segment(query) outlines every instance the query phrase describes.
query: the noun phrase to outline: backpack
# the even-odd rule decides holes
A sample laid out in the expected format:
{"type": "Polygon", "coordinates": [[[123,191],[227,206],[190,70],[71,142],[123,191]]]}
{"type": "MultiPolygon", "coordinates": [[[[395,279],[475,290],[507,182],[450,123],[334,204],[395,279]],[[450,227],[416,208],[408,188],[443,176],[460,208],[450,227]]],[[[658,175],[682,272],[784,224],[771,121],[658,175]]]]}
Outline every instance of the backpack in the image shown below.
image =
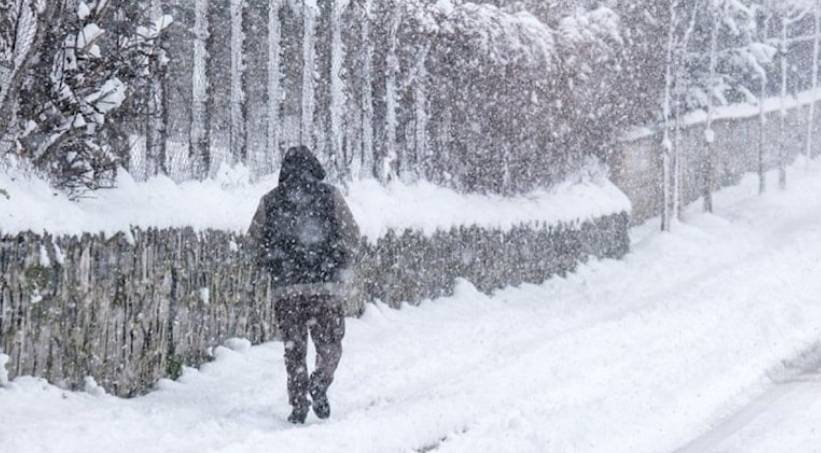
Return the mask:
{"type": "Polygon", "coordinates": [[[336,217],[334,202],[334,189],[326,184],[317,182],[290,188],[279,187],[274,190],[265,207],[266,213],[258,264],[270,272],[276,285],[281,286],[297,284],[318,283],[334,281],[344,262],[345,253],[341,248],[339,221],[336,217]]]}

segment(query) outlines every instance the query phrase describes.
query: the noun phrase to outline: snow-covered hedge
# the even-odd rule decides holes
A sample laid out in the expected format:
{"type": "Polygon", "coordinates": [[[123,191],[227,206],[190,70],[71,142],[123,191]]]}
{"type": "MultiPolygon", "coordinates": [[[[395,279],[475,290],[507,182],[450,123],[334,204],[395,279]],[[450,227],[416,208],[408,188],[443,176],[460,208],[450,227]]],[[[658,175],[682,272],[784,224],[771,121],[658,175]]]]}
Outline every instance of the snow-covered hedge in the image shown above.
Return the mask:
{"type": "MultiPolygon", "coordinates": [[[[116,189],[96,192],[96,197],[73,202],[43,181],[8,169],[0,172],[0,185],[8,192],[0,200],[0,349],[9,356],[10,376],[33,374],[80,387],[88,374],[108,390],[125,396],[139,392],[163,376],[177,374],[182,364],[197,364],[208,359],[208,349],[231,337],[244,337],[259,343],[277,335],[267,281],[251,264],[244,234],[261,196],[274,186],[273,178],[250,184],[247,169],[225,170],[217,179],[179,184],[161,176],[139,184],[122,172],[116,189]]],[[[628,250],[629,201],[607,178],[600,166],[590,166],[560,186],[514,198],[462,194],[428,184],[382,186],[372,181],[360,181],[347,188],[347,199],[363,233],[357,283],[347,305],[348,314],[360,314],[366,302],[380,300],[393,306],[451,294],[456,279],[466,278],[484,292],[523,282],[542,282],[550,276],[569,272],[590,256],[619,258],[628,250]]]]}
{"type": "MultiPolygon", "coordinates": [[[[0,349],[11,358],[7,368],[11,376],[36,375],[73,387],[80,387],[89,375],[110,392],[128,396],[145,390],[161,376],[176,376],[183,364],[192,365],[207,361],[210,348],[231,337],[243,337],[259,343],[277,336],[267,278],[254,270],[246,253],[245,238],[239,233],[209,230],[201,232],[188,229],[138,230],[113,235],[52,236],[23,233],[0,238],[0,349]]],[[[380,300],[394,306],[450,294],[457,278],[466,278],[485,291],[523,282],[540,282],[553,275],[568,273],[588,257],[619,258],[628,251],[628,213],[620,212],[583,222],[531,223],[508,228],[457,227],[427,235],[418,230],[391,231],[374,242],[363,239],[357,283],[346,308],[349,314],[361,313],[366,301],[380,300]]]]}

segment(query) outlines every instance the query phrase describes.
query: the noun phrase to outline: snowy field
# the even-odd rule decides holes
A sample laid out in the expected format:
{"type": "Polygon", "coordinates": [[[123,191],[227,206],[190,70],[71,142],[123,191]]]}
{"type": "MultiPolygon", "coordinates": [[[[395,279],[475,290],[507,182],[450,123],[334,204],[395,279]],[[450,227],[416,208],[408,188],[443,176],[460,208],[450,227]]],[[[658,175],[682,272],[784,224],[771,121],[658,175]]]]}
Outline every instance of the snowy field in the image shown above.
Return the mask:
{"type": "MultiPolygon", "coordinates": [[[[463,281],[455,296],[396,311],[373,304],[361,319],[349,320],[343,360],[330,396],[334,408],[331,420],[322,423],[312,416],[305,427],[289,426],[281,343],[251,347],[239,340],[215,351],[216,360],[198,370],[187,369],[179,382],[164,381],[148,396],[125,400],[102,394],[91,384],[87,392],[67,392],[34,378],[19,378],[0,390],[0,452],[223,452],[228,453],[281,452],[673,452],[706,433],[789,374],[782,365],[821,339],[821,163],[792,169],[790,190],[757,197],[754,177],[716,195],[717,215],[704,215],[694,206],[672,234],[656,233],[656,222],[632,230],[634,251],[623,261],[593,262],[567,278],[502,290],[488,298],[463,281]]],[[[821,419],[821,389],[817,385],[784,409],[790,421],[759,419],[763,429],[753,426],[716,452],[819,451],[817,421],[821,419]],[[759,439],[771,448],[754,449],[743,441],[759,439]],[[773,439],[789,439],[788,449],[765,443],[773,439]]]]}

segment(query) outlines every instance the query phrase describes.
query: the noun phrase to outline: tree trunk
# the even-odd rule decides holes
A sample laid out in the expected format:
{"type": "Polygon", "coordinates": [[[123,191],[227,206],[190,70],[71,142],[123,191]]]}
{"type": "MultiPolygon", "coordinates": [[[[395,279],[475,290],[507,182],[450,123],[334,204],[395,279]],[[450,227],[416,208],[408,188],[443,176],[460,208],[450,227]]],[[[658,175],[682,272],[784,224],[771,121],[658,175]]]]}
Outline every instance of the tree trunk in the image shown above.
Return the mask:
{"type": "Polygon", "coordinates": [[[169,137],[168,131],[170,107],[170,101],[168,89],[169,85],[169,79],[168,68],[164,67],[162,72],[162,76],[160,84],[161,93],[160,102],[159,133],[160,146],[159,153],[162,174],[171,175],[169,167],[168,145],[169,137]]]}
{"type": "MultiPolygon", "coordinates": [[[[157,35],[151,43],[150,51],[147,86],[147,98],[145,113],[146,158],[146,177],[152,177],[161,173],[168,175],[167,161],[167,145],[166,122],[168,118],[167,113],[167,73],[163,33],[158,29],[153,31],[157,35]]],[[[163,13],[163,9],[160,0],[151,0],[148,17],[154,27],[161,27],[160,22],[163,13]]]]}
{"type": "MultiPolygon", "coordinates": [[[[447,186],[454,187],[454,182],[451,177],[450,173],[452,166],[452,152],[451,148],[453,141],[453,105],[448,102],[444,102],[441,122],[437,125],[438,131],[437,137],[438,145],[437,162],[438,166],[441,170],[439,173],[441,180],[437,181],[447,186]]],[[[439,98],[444,98],[449,93],[440,91],[439,98]]]]}
{"type": "Polygon", "coordinates": [[[818,77],[819,53],[821,45],[821,6],[816,2],[814,9],[814,28],[812,66],[812,78],[811,82],[812,92],[812,99],[808,109],[807,128],[805,151],[805,158],[809,161],[813,156],[812,147],[813,149],[813,132],[815,120],[815,111],[817,99],[816,94],[818,86],[818,77]]]}
{"type": "MultiPolygon", "coordinates": [[[[417,71],[413,94],[414,100],[414,153],[415,163],[417,167],[417,175],[420,173],[426,177],[430,177],[429,172],[423,169],[418,168],[419,165],[425,165],[429,167],[431,163],[428,154],[428,136],[427,127],[428,123],[427,102],[427,86],[426,88],[428,74],[426,64],[427,55],[431,45],[429,41],[417,60],[417,71]]],[[[412,171],[409,156],[406,155],[403,161],[407,171],[412,171]]]]}
{"type": "Polygon", "coordinates": [[[189,134],[190,139],[189,150],[189,157],[195,178],[204,179],[209,175],[211,163],[210,138],[210,123],[209,100],[211,96],[211,90],[209,78],[210,60],[208,53],[208,44],[210,40],[209,7],[209,0],[195,0],[194,48],[193,53],[192,99],[189,134]]]}
{"type": "MultiPolygon", "coordinates": [[[[157,158],[154,153],[156,149],[155,144],[154,123],[153,118],[155,106],[155,90],[153,81],[149,81],[145,101],[143,108],[143,132],[145,139],[143,167],[143,171],[142,178],[147,179],[157,175],[157,158]]],[[[155,66],[151,63],[149,70],[152,74],[155,66]]],[[[153,77],[153,74],[148,76],[153,77]]]]}
{"type": "Polygon", "coordinates": [[[782,18],[782,33],[780,47],[781,79],[781,86],[780,109],[778,166],[779,182],[779,189],[786,189],[786,119],[787,113],[786,106],[786,102],[788,83],[788,64],[787,55],[788,23],[786,18],[782,18]]]}
{"type": "Polygon", "coordinates": [[[313,135],[314,108],[315,104],[314,88],[315,60],[314,37],[315,16],[316,12],[312,6],[305,0],[303,0],[302,10],[303,18],[303,40],[302,44],[303,58],[301,104],[300,143],[313,148],[314,144],[313,135]]]}
{"type": "MultiPolygon", "coordinates": [[[[687,53],[690,39],[695,29],[697,19],[700,8],[700,0],[692,0],[690,4],[691,10],[688,25],[682,37],[675,47],[674,59],[675,115],[675,136],[673,150],[673,174],[672,215],[678,220],[682,220],[685,206],[687,199],[682,197],[682,190],[686,189],[685,185],[686,181],[684,172],[687,156],[682,150],[681,142],[683,109],[685,92],[685,80],[687,76],[685,72],[687,53]]],[[[672,21],[674,31],[676,23],[672,21]]]]}
{"type": "Polygon", "coordinates": [[[386,64],[387,69],[385,98],[386,102],[386,115],[385,120],[386,136],[385,151],[382,161],[380,178],[385,182],[395,179],[397,170],[396,166],[398,158],[396,133],[398,125],[397,114],[398,103],[397,98],[397,78],[400,69],[397,54],[397,36],[401,18],[401,11],[399,6],[395,5],[390,27],[388,52],[386,64]]]}
{"type": "Polygon", "coordinates": [[[256,152],[249,153],[249,147],[253,142],[252,138],[253,128],[249,121],[249,111],[248,92],[250,73],[246,67],[246,45],[245,40],[246,36],[245,29],[251,21],[248,15],[252,13],[247,3],[247,0],[243,0],[241,13],[242,19],[242,31],[243,43],[241,52],[242,56],[241,65],[242,69],[241,78],[241,120],[242,124],[241,128],[243,135],[241,154],[241,162],[252,170],[257,170],[259,166],[257,159],[256,152]]]}
{"type": "MultiPolygon", "coordinates": [[[[714,110],[712,104],[712,100],[708,98],[706,127],[705,132],[705,146],[703,166],[703,184],[702,191],[704,207],[704,212],[713,213],[714,166],[713,162],[712,147],[715,135],[712,126],[714,110]]],[[[709,83],[712,84],[715,78],[717,61],[718,39],[718,35],[720,23],[719,18],[719,12],[716,8],[712,8],[713,20],[711,31],[710,44],[709,83]]]]}
{"type": "Polygon", "coordinates": [[[344,160],[341,155],[343,136],[343,117],[345,106],[344,84],[341,75],[343,67],[344,53],[342,38],[342,10],[345,5],[343,0],[332,0],[331,5],[331,21],[330,70],[330,128],[328,154],[329,163],[334,167],[340,180],[345,180],[344,160]]]}
{"type": "MultiPolygon", "coordinates": [[[[766,119],[765,100],[767,97],[767,87],[768,79],[766,73],[762,72],[760,81],[759,108],[759,126],[758,149],[758,166],[759,194],[762,195],[766,192],[766,154],[765,137],[766,119]]],[[[762,42],[766,42],[768,38],[769,18],[768,16],[764,22],[762,42]]]]}
{"type": "Polygon", "coordinates": [[[362,97],[361,101],[362,119],[362,128],[361,177],[374,177],[374,136],[373,123],[374,119],[372,81],[372,69],[373,47],[370,34],[372,15],[373,0],[364,0],[364,6],[365,12],[363,17],[361,43],[363,47],[362,79],[362,97]]]}
{"type": "Polygon", "coordinates": [[[212,59],[219,53],[218,48],[225,43],[219,40],[220,37],[214,32],[216,24],[220,19],[217,9],[209,4],[211,0],[204,0],[207,6],[206,7],[207,12],[206,16],[208,29],[206,45],[206,79],[207,95],[205,99],[206,108],[204,117],[205,137],[208,150],[207,160],[205,168],[206,172],[205,177],[208,177],[213,171],[214,155],[215,123],[216,113],[221,107],[218,102],[214,85],[219,80],[217,66],[212,59]]]}
{"type": "Polygon", "coordinates": [[[677,21],[676,4],[671,1],[670,8],[670,23],[668,32],[665,69],[665,84],[663,96],[663,120],[662,165],[662,191],[663,199],[662,220],[661,231],[671,231],[671,226],[673,214],[671,209],[672,195],[672,164],[673,144],[670,136],[671,122],[671,111],[672,95],[675,34],[675,25],[677,21]]]}
{"type": "Polygon", "coordinates": [[[681,152],[682,144],[681,135],[682,127],[681,120],[682,110],[681,112],[682,95],[679,91],[679,87],[681,75],[677,69],[675,79],[675,98],[673,102],[674,106],[674,129],[672,153],[671,152],[672,163],[671,161],[672,173],[671,216],[675,219],[681,219],[682,209],[683,204],[681,200],[682,178],[682,166],[683,153],[681,152]]]}
{"type": "Polygon", "coordinates": [[[243,19],[245,4],[244,0],[230,0],[231,31],[230,46],[231,59],[230,112],[230,148],[234,163],[247,163],[246,122],[244,59],[244,28],[243,19]]]}
{"type": "Polygon", "coordinates": [[[266,153],[270,172],[279,167],[281,161],[280,146],[280,128],[281,76],[281,25],[279,16],[281,5],[281,0],[269,0],[268,33],[268,66],[267,75],[268,79],[267,94],[268,98],[267,107],[268,111],[267,128],[267,148],[266,153]]]}

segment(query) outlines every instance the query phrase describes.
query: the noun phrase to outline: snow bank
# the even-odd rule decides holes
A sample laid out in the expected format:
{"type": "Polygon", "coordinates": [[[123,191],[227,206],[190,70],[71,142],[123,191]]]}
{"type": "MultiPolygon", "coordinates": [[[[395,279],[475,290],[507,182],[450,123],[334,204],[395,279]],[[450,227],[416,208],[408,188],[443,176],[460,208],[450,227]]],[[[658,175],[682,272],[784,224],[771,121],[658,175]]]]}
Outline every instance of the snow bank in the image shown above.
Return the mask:
{"type": "Polygon", "coordinates": [[[349,198],[351,209],[361,226],[364,236],[377,239],[389,230],[409,228],[431,234],[438,230],[460,225],[470,225],[507,230],[519,224],[533,222],[546,222],[552,224],[590,219],[623,211],[631,211],[630,203],[626,196],[601,173],[597,172],[580,175],[547,191],[538,191],[525,196],[511,198],[473,194],[462,194],[423,182],[411,186],[397,183],[382,188],[376,181],[363,181],[351,186],[349,198]]]}
{"type": "Polygon", "coordinates": [[[684,450],[678,453],[762,453],[785,452],[821,452],[821,432],[818,428],[818,424],[821,419],[821,372],[803,376],[796,382],[783,383],[758,401],[756,405],[728,423],[722,425],[707,435],[691,448],[684,450]]]}
{"type": "MultiPolygon", "coordinates": [[[[0,228],[7,234],[30,230],[55,234],[76,234],[86,232],[114,233],[128,230],[130,226],[163,228],[190,226],[198,230],[209,229],[244,231],[249,225],[260,198],[275,186],[275,177],[269,177],[252,184],[248,170],[223,168],[215,179],[177,183],[161,175],[140,184],[124,171],[119,176],[116,189],[100,191],[75,203],[53,189],[43,180],[0,171],[0,187],[7,192],[8,197],[0,195],[0,228]]],[[[427,183],[408,185],[397,183],[384,187],[372,180],[357,181],[349,189],[347,199],[364,235],[373,241],[391,229],[417,229],[429,234],[437,230],[462,225],[474,225],[507,229],[521,223],[538,221],[552,223],[584,220],[631,209],[629,201],[606,177],[604,171],[595,169],[580,173],[570,180],[552,189],[513,198],[462,194],[427,183]]]]}

